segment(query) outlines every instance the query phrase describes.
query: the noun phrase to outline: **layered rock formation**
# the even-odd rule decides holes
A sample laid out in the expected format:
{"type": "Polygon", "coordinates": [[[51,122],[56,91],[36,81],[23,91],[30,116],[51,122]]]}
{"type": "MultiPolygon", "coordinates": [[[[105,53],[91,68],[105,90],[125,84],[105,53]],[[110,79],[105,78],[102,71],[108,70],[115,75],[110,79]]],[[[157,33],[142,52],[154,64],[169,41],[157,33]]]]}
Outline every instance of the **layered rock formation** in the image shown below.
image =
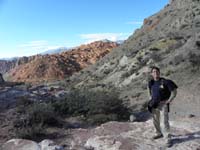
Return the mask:
{"type": "Polygon", "coordinates": [[[12,81],[23,82],[41,82],[54,80],[63,79],[66,77],[71,75],[75,72],[79,71],[89,65],[93,64],[98,60],[103,57],[107,54],[114,48],[118,46],[118,44],[113,42],[107,42],[97,41],[99,42],[94,42],[90,44],[85,45],[81,45],[81,46],[59,54],[49,55],[37,55],[29,57],[23,57],[17,60],[16,64],[14,68],[8,72],[7,77],[8,79],[12,81]]]}

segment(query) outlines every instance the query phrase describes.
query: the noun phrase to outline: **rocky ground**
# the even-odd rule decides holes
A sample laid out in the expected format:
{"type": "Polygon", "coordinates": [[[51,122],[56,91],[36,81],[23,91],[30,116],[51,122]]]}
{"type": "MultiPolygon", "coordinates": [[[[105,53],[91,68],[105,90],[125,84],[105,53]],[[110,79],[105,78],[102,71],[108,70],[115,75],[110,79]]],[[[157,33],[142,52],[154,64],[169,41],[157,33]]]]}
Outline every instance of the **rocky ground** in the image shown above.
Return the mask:
{"type": "MultiPolygon", "coordinates": [[[[154,129],[152,125],[152,121],[149,120],[145,122],[136,122],[132,123],[128,122],[109,122],[102,125],[94,129],[86,129],[74,130],[73,133],[74,140],[72,141],[74,145],[73,148],[77,150],[79,146],[84,146],[91,149],[100,150],[145,150],[149,149],[156,150],[165,149],[165,144],[163,139],[152,141],[151,138],[154,133],[154,129]]],[[[191,118],[183,119],[170,122],[172,126],[173,142],[173,147],[167,149],[176,150],[200,150],[200,122],[197,121],[197,118],[191,118]]]]}
{"type": "MultiPolygon", "coordinates": [[[[0,141],[1,145],[4,145],[1,150],[12,150],[10,149],[21,150],[59,150],[57,149],[63,150],[67,149],[76,150],[144,150],[149,149],[156,150],[165,149],[165,144],[163,139],[152,141],[151,138],[154,134],[154,130],[151,119],[148,113],[144,114],[143,118],[146,116],[147,120],[143,122],[108,122],[97,127],[90,127],[84,126],[82,129],[79,120],[71,118],[71,128],[49,128],[50,133],[48,137],[55,142],[42,139],[40,143],[37,143],[33,141],[25,140],[16,140],[13,131],[12,125],[11,123],[14,118],[16,113],[14,108],[17,100],[22,97],[27,96],[33,100],[47,100],[52,97],[57,98],[62,98],[68,91],[64,90],[61,86],[55,85],[40,85],[30,86],[22,84],[12,85],[15,83],[7,83],[7,85],[5,81],[4,86],[1,86],[0,91],[1,112],[0,115],[0,141]],[[42,149],[41,143],[43,143],[43,147],[42,149]],[[13,137],[15,139],[10,141],[13,137]]],[[[171,126],[173,137],[173,147],[167,149],[176,150],[200,150],[200,122],[198,116],[193,115],[185,116],[181,116],[177,114],[177,116],[172,118],[170,113],[171,119],[171,126]]],[[[176,109],[173,106],[172,109],[176,109]]]]}
{"type": "Polygon", "coordinates": [[[28,150],[56,150],[61,149],[65,150],[145,150],[149,149],[154,150],[163,150],[167,149],[172,150],[200,150],[200,123],[199,118],[194,118],[196,117],[191,118],[187,117],[188,118],[180,118],[176,120],[171,121],[171,126],[173,145],[171,148],[166,148],[165,143],[163,139],[159,139],[152,141],[151,138],[154,134],[154,130],[151,119],[144,122],[109,122],[101,125],[101,126],[94,128],[83,129],[83,128],[67,130],[61,131],[67,135],[64,139],[58,141],[57,149],[55,148],[55,144],[46,145],[46,149],[40,147],[41,143],[38,144],[34,142],[35,143],[25,141],[17,142],[10,141],[5,144],[4,145],[2,150],[6,150],[11,147],[16,150],[20,149],[21,150],[26,150],[23,148],[28,147],[30,148],[35,146],[36,147],[28,150]],[[19,143],[25,143],[22,145],[19,143]]]}
{"type": "Polygon", "coordinates": [[[0,85],[0,108],[10,108],[14,106],[15,106],[16,102],[17,101],[23,97],[29,98],[30,100],[35,101],[44,101],[49,100],[55,98],[53,99],[59,98],[59,99],[63,97],[67,92],[64,87],[57,85],[50,84],[42,85],[34,85],[19,83],[10,82],[6,82],[0,85]]]}

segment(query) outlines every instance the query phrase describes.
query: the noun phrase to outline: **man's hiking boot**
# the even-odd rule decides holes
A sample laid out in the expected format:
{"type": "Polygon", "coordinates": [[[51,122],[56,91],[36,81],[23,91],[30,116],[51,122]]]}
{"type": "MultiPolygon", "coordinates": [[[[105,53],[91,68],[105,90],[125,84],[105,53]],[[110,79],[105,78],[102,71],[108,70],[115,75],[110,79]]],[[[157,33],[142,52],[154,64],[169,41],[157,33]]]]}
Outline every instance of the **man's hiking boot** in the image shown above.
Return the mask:
{"type": "Polygon", "coordinates": [[[154,136],[153,135],[152,140],[158,139],[163,137],[163,135],[162,134],[158,134],[154,136]]]}

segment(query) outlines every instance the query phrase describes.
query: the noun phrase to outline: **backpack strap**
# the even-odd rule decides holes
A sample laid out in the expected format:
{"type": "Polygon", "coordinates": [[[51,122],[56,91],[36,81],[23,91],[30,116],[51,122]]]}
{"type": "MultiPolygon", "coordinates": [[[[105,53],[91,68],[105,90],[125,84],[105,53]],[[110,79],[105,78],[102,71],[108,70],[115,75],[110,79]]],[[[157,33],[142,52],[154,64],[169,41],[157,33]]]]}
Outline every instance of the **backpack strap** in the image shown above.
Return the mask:
{"type": "Polygon", "coordinates": [[[154,80],[152,80],[154,79],[150,80],[148,84],[149,91],[150,95],[151,93],[152,95],[151,88],[154,83],[154,80]]]}

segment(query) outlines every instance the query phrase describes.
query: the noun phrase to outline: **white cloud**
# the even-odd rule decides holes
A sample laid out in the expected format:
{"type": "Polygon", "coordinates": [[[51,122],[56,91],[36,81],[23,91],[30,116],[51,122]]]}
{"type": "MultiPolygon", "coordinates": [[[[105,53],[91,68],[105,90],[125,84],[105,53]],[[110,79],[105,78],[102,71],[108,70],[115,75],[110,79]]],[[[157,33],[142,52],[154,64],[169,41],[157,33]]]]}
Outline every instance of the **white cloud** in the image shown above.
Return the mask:
{"type": "Polygon", "coordinates": [[[142,25],[144,23],[141,21],[129,21],[131,22],[127,22],[126,24],[137,25],[142,25]]]}
{"type": "Polygon", "coordinates": [[[87,41],[84,43],[90,43],[92,42],[106,39],[112,41],[124,40],[128,38],[128,36],[132,33],[95,33],[91,34],[81,34],[80,37],[85,40],[87,41]]]}

